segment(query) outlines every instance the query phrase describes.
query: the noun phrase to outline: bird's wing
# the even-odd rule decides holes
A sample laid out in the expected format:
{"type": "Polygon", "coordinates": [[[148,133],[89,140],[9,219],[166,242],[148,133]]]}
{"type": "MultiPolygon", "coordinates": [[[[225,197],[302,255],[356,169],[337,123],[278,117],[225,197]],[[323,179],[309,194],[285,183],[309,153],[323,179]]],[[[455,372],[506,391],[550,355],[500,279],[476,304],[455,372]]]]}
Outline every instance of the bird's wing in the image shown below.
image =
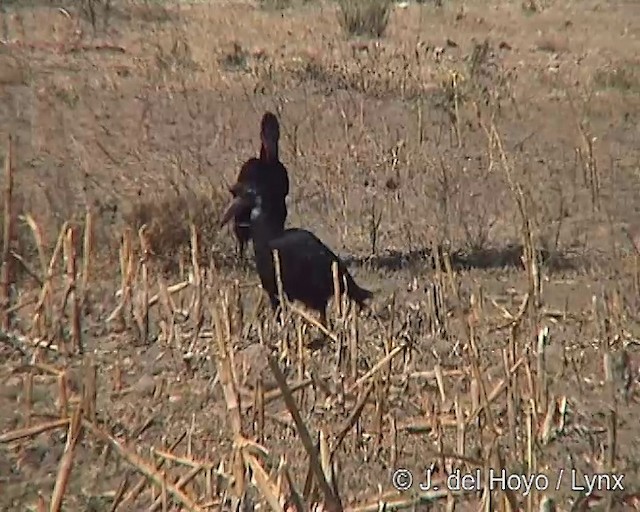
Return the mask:
{"type": "Polygon", "coordinates": [[[307,260],[317,260],[322,257],[326,262],[331,262],[338,259],[336,255],[320,240],[312,232],[302,229],[293,228],[284,231],[282,235],[270,242],[271,249],[276,249],[286,257],[290,257],[307,260]]]}
{"type": "Polygon", "coordinates": [[[284,164],[280,163],[280,169],[283,191],[285,197],[289,194],[290,183],[289,182],[288,171],[284,164]]]}
{"type": "Polygon", "coordinates": [[[256,158],[251,158],[242,165],[240,170],[236,181],[239,183],[246,183],[256,179],[259,169],[259,165],[260,161],[256,158]]]}
{"type": "Polygon", "coordinates": [[[312,289],[322,286],[328,277],[330,265],[324,245],[312,234],[303,230],[286,230],[281,236],[270,241],[270,248],[279,252],[283,282],[302,281],[312,289]]]}

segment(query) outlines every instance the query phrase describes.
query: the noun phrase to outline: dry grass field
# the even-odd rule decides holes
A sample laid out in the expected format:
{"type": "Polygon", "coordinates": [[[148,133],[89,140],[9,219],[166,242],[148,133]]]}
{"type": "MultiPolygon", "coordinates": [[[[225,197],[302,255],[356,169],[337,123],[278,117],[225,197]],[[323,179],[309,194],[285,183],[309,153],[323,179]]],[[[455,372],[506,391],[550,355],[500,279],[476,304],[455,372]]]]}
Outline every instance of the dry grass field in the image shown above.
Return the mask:
{"type": "Polygon", "coordinates": [[[0,367],[0,509],[45,511],[242,510],[474,510],[638,510],[640,504],[640,231],[640,5],[634,0],[453,0],[393,3],[383,0],[210,0],[91,0],[73,1],[3,1],[0,52],[0,147],[3,154],[0,367]],[[241,163],[259,151],[259,119],[269,109],[282,123],[281,156],[291,177],[288,225],[311,229],[344,259],[358,282],[376,293],[369,309],[359,312],[340,299],[330,305],[330,329],[319,344],[320,327],[299,304],[287,304],[283,324],[276,323],[266,305],[253,264],[237,262],[231,231],[216,227],[241,163]],[[447,475],[492,470],[514,475],[507,490],[482,479],[473,489],[445,489],[447,475]],[[621,486],[604,481],[590,493],[579,488],[596,474],[625,475],[621,486]],[[408,478],[399,468],[414,473],[410,490],[397,490],[408,478]],[[428,469],[436,489],[420,487],[428,469]],[[539,485],[528,492],[521,483],[533,477],[539,485]]]}

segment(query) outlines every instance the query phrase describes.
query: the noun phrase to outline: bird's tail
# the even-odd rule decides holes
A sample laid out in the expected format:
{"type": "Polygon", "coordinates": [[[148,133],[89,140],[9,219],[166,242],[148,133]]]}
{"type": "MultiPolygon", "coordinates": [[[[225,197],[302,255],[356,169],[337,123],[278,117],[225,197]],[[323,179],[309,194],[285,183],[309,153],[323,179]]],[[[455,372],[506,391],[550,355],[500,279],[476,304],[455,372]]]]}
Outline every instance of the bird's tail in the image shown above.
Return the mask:
{"type": "Polygon", "coordinates": [[[347,294],[349,298],[356,302],[360,308],[365,307],[365,302],[373,297],[373,292],[359,286],[352,277],[349,272],[345,272],[345,276],[347,287],[347,294]]]}

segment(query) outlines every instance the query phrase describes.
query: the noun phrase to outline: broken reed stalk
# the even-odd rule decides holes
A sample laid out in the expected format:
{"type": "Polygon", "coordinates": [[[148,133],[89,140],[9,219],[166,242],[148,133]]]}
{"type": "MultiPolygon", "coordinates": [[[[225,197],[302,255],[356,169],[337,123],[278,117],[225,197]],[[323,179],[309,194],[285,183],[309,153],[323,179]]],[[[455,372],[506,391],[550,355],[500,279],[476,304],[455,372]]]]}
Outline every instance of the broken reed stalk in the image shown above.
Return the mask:
{"type": "Polygon", "coordinates": [[[280,260],[278,251],[274,249],[272,252],[273,256],[274,265],[276,280],[278,295],[280,312],[280,316],[282,321],[282,325],[284,325],[285,301],[284,291],[283,287],[281,269],[280,260]]]}
{"type": "MultiPolygon", "coordinates": [[[[481,403],[478,401],[474,406],[473,410],[465,420],[465,424],[469,426],[489,404],[490,404],[503,392],[507,385],[507,380],[509,377],[504,378],[494,388],[487,398],[486,402],[481,403]]],[[[522,364],[523,365],[526,361],[526,356],[522,356],[518,361],[509,368],[508,375],[510,376],[514,376],[522,364]]],[[[475,386],[478,386],[477,380],[475,379],[471,383],[476,382],[475,386]]],[[[480,394],[479,390],[476,395],[480,394]]]]}
{"type": "Polygon", "coordinates": [[[125,327],[130,312],[131,302],[131,287],[134,277],[134,262],[132,242],[132,236],[130,228],[126,228],[122,234],[122,240],[119,250],[119,258],[121,278],[121,293],[120,302],[107,319],[107,323],[118,319],[125,327]]]}
{"type": "Polygon", "coordinates": [[[90,275],[90,267],[93,244],[93,214],[88,208],[85,217],[85,221],[83,237],[83,251],[82,274],[81,282],[82,284],[82,304],[84,304],[87,299],[88,286],[90,275]]]}
{"type": "Polygon", "coordinates": [[[310,315],[306,312],[293,304],[289,304],[288,309],[298,315],[310,324],[314,326],[319,329],[322,333],[328,337],[337,344],[341,343],[340,342],[337,336],[333,332],[329,331],[327,327],[321,321],[317,320],[310,315]]]}
{"type": "Polygon", "coordinates": [[[592,206],[592,211],[595,213],[601,210],[600,197],[600,180],[597,162],[594,151],[594,143],[597,139],[590,135],[584,122],[578,121],[578,128],[583,146],[582,148],[577,148],[576,150],[581,161],[583,170],[583,178],[585,183],[589,188],[591,196],[592,206]]]}
{"type": "Polygon", "coordinates": [[[265,413],[264,392],[264,388],[262,379],[258,379],[255,390],[254,409],[253,413],[254,415],[254,422],[257,441],[259,443],[263,443],[264,439],[265,413]]]}
{"type": "Polygon", "coordinates": [[[68,426],[70,419],[68,418],[63,418],[36,425],[26,427],[11,431],[0,435],[0,444],[8,443],[19,440],[34,437],[45,432],[68,426]]]}
{"type": "Polygon", "coordinates": [[[453,90],[454,114],[454,120],[453,127],[456,138],[457,147],[461,148],[463,144],[461,133],[461,127],[460,104],[459,76],[457,72],[453,71],[451,73],[451,86],[453,90]]]}
{"type": "Polygon", "coordinates": [[[164,314],[165,320],[171,327],[173,325],[176,311],[176,306],[172,298],[168,287],[161,274],[157,276],[158,293],[151,298],[150,302],[150,306],[152,305],[152,301],[154,297],[158,300],[155,300],[160,303],[160,311],[164,314]]]}
{"type": "Polygon", "coordinates": [[[131,475],[131,471],[127,471],[124,476],[122,480],[115,493],[109,512],[116,512],[118,508],[122,502],[129,485],[129,480],[131,475]]]}
{"type": "Polygon", "coordinates": [[[26,426],[29,427],[31,418],[33,401],[33,388],[34,372],[31,368],[25,376],[24,381],[24,400],[25,414],[24,414],[26,426]]]}
{"type": "Polygon", "coordinates": [[[368,400],[375,386],[376,381],[372,379],[366,389],[362,393],[353,411],[347,419],[344,426],[339,431],[333,444],[333,447],[331,451],[331,456],[333,457],[341,445],[346,436],[353,426],[357,423],[368,400]]]}
{"type": "Polygon", "coordinates": [[[536,359],[537,387],[536,397],[538,408],[538,412],[544,412],[547,408],[549,396],[549,388],[548,375],[546,365],[546,348],[549,343],[549,331],[548,327],[544,327],[539,331],[538,335],[536,359]]]}
{"type": "Polygon", "coordinates": [[[289,489],[289,500],[293,505],[295,511],[301,511],[306,509],[303,503],[303,499],[292,478],[288,467],[285,460],[283,464],[282,471],[283,475],[289,489]]]}
{"type": "MultiPolygon", "coordinates": [[[[223,320],[220,310],[214,307],[212,311],[212,316],[214,323],[217,346],[217,357],[219,377],[225,400],[227,411],[233,434],[236,439],[242,438],[242,421],[240,405],[240,396],[234,367],[230,320],[228,316],[228,309],[223,302],[222,309],[226,314],[223,320]]],[[[236,498],[243,496],[245,487],[245,472],[244,461],[238,449],[234,447],[232,458],[233,475],[235,479],[233,490],[236,498]]]]}
{"type": "Polygon", "coordinates": [[[534,475],[537,467],[536,454],[534,449],[535,441],[536,408],[535,399],[530,397],[529,403],[529,407],[526,408],[526,452],[527,474],[534,475]]]}
{"type": "MultiPolygon", "coordinates": [[[[420,505],[433,504],[450,496],[458,497],[470,494],[473,491],[461,490],[450,490],[445,488],[435,490],[419,491],[416,493],[405,493],[399,494],[396,489],[382,493],[373,500],[365,504],[361,505],[352,506],[348,508],[348,512],[374,512],[404,510],[424,510],[426,507],[421,508],[420,505]]],[[[496,508],[489,505],[483,509],[490,512],[496,508]]]]}
{"type": "Polygon", "coordinates": [[[244,462],[252,471],[256,486],[268,503],[272,511],[277,512],[284,512],[284,509],[279,500],[280,494],[266,471],[256,458],[255,456],[250,453],[245,449],[242,449],[241,451],[244,462]]]}
{"type": "MultiPolygon", "coordinates": [[[[92,432],[94,435],[111,446],[115,452],[142,474],[158,488],[162,488],[163,482],[162,475],[152,465],[132,451],[127,449],[117,440],[107,433],[98,428],[95,424],[83,419],[82,422],[85,429],[92,432]]],[[[181,505],[187,510],[194,512],[203,512],[204,510],[201,506],[196,503],[180,489],[173,484],[166,483],[167,493],[171,495],[175,501],[181,505]]]]}
{"type": "MultiPolygon", "coordinates": [[[[306,365],[305,364],[305,346],[304,339],[303,326],[301,322],[296,323],[297,354],[297,358],[296,362],[298,378],[299,381],[304,378],[306,365]]],[[[298,405],[301,409],[304,408],[306,394],[304,389],[300,394],[298,405]]]]}
{"type": "Polygon", "coordinates": [[[321,465],[327,482],[332,489],[335,496],[339,496],[335,467],[325,430],[321,428],[319,431],[319,443],[318,441],[321,465]]]}
{"type": "Polygon", "coordinates": [[[467,431],[465,423],[464,413],[461,405],[459,396],[456,394],[454,401],[454,408],[456,420],[456,453],[459,457],[464,458],[466,453],[466,435],[467,431]]]}
{"type": "Polygon", "coordinates": [[[449,286],[451,290],[452,294],[458,302],[460,301],[459,288],[456,283],[456,275],[454,271],[449,252],[446,248],[442,255],[442,261],[444,266],[445,274],[449,286]]]}
{"type": "Polygon", "coordinates": [[[157,459],[165,459],[180,465],[185,466],[192,468],[200,467],[206,469],[213,468],[213,464],[202,460],[197,460],[193,458],[185,456],[176,455],[170,452],[160,449],[152,448],[153,454],[157,459]]]}
{"type": "Polygon", "coordinates": [[[149,288],[148,261],[151,254],[150,246],[146,234],[147,224],[141,226],[138,232],[139,241],[142,253],[140,261],[141,278],[142,282],[141,298],[138,313],[136,317],[138,325],[139,341],[143,343],[147,342],[149,334],[149,288]]]}
{"type": "Polygon", "coordinates": [[[193,454],[193,435],[196,428],[195,413],[192,413],[191,418],[191,424],[188,430],[187,437],[187,444],[186,455],[191,458],[193,457],[192,452],[193,454]]]}
{"type": "Polygon", "coordinates": [[[30,214],[26,214],[23,218],[31,230],[33,235],[35,244],[38,252],[42,275],[41,280],[44,282],[47,276],[48,262],[45,252],[44,247],[45,246],[41,229],[35,220],[30,214]]]}
{"type": "Polygon", "coordinates": [[[13,264],[13,259],[11,255],[13,240],[14,223],[13,212],[13,145],[12,136],[8,135],[7,150],[5,157],[5,180],[3,232],[2,273],[0,277],[0,297],[2,312],[1,326],[5,331],[9,329],[11,318],[11,313],[7,311],[10,306],[11,296],[11,284],[13,280],[12,268],[13,264]]]}
{"type": "Polygon", "coordinates": [[[499,133],[496,126],[492,121],[488,128],[479,112],[481,111],[476,103],[475,107],[478,114],[478,121],[487,138],[490,148],[497,147],[503,170],[519,211],[522,226],[523,252],[523,263],[527,272],[529,283],[529,291],[533,300],[529,305],[537,311],[542,306],[541,297],[541,280],[530,217],[527,209],[525,196],[520,184],[514,180],[511,165],[508,159],[499,133]]]}
{"type": "MultiPolygon", "coordinates": [[[[203,470],[202,466],[193,467],[193,468],[177,480],[174,485],[177,490],[182,491],[185,486],[190,482],[203,470]]],[[[154,512],[162,506],[163,510],[167,510],[168,493],[167,490],[166,480],[164,480],[161,495],[156,498],[152,505],[148,508],[148,512],[154,512]]]]}
{"type": "Polygon", "coordinates": [[[376,363],[366,374],[361,377],[353,384],[350,387],[347,391],[348,394],[352,393],[353,391],[375,375],[384,367],[394,358],[401,353],[407,348],[407,344],[402,343],[395,347],[387,354],[376,363]]]}
{"type": "Polygon", "coordinates": [[[67,229],[63,246],[63,256],[66,268],[67,286],[65,295],[68,296],[71,307],[71,338],[74,350],[79,354],[83,353],[82,335],[81,328],[80,307],[78,297],[78,289],[76,280],[77,276],[77,265],[75,243],[75,230],[72,225],[67,229]]]}
{"type": "Polygon", "coordinates": [[[63,229],[57,239],[55,247],[49,260],[47,260],[44,247],[45,245],[40,227],[36,222],[31,215],[26,215],[25,220],[31,229],[38,252],[41,265],[42,279],[43,284],[40,291],[39,298],[34,310],[31,329],[31,335],[35,337],[42,337],[47,335],[47,324],[53,320],[53,308],[50,291],[54,267],[62,247],[63,239],[63,234],[68,226],[68,222],[63,223],[63,229]]]}
{"type": "Polygon", "coordinates": [[[82,400],[84,415],[90,421],[95,422],[97,409],[96,405],[97,399],[97,367],[91,354],[89,355],[83,360],[82,400]]]}
{"type": "Polygon", "coordinates": [[[359,335],[359,323],[358,318],[359,316],[354,310],[351,315],[351,323],[350,321],[351,330],[349,338],[349,366],[351,377],[354,381],[357,379],[358,371],[358,357],[359,335]]]}
{"type": "MultiPolygon", "coordinates": [[[[265,405],[270,403],[281,398],[282,394],[281,389],[273,389],[264,393],[264,401],[265,405]]],[[[313,378],[308,378],[290,385],[289,387],[292,392],[303,390],[313,384],[314,380],[313,378]]],[[[246,402],[241,404],[241,410],[243,413],[253,408],[255,404],[250,402],[246,402]]]]}
{"type": "Polygon", "coordinates": [[[63,371],[57,378],[58,382],[58,402],[59,414],[61,418],[67,417],[68,413],[68,393],[67,376],[67,372],[63,371]]]}
{"type": "Polygon", "coordinates": [[[338,512],[342,511],[342,506],[339,498],[327,481],[320,461],[318,452],[306,426],[303,421],[285,378],[280,369],[276,360],[272,355],[267,355],[268,363],[279,387],[281,389],[286,406],[293,419],[300,438],[307,453],[310,459],[310,467],[325,498],[327,509],[331,512],[338,512]]]}
{"type": "Polygon", "coordinates": [[[190,227],[190,243],[194,290],[191,305],[189,309],[189,315],[193,320],[194,330],[193,341],[195,341],[199,335],[202,317],[202,276],[199,264],[199,247],[197,230],[195,224],[191,222],[190,227]]]}
{"type": "MultiPolygon", "coordinates": [[[[147,478],[143,476],[138,481],[136,484],[127,494],[122,500],[121,504],[123,505],[134,500],[140,493],[143,489],[148,480],[147,478]]],[[[186,436],[186,430],[168,447],[168,452],[173,452],[186,436]]],[[[163,457],[158,463],[155,469],[158,470],[162,468],[166,461],[163,457]]]]}
{"type": "Polygon", "coordinates": [[[69,425],[67,436],[67,441],[62,458],[61,458],[49,508],[49,512],[56,512],[61,511],[62,503],[72,468],[75,451],[82,429],[82,405],[79,405],[74,412],[73,417],[69,425]]]}
{"type": "Polygon", "coordinates": [[[512,168],[509,162],[496,126],[492,123],[491,130],[493,135],[493,139],[497,145],[503,169],[517,205],[521,219],[522,226],[523,248],[523,262],[527,271],[529,282],[529,292],[533,299],[531,305],[535,310],[539,310],[542,305],[540,272],[531,223],[530,216],[527,208],[526,199],[520,183],[514,181],[512,173],[512,168]]]}
{"type": "Polygon", "coordinates": [[[241,288],[239,280],[235,279],[232,286],[232,297],[230,306],[231,306],[232,321],[231,325],[233,336],[242,336],[245,323],[245,313],[241,288]]]}
{"type": "MultiPolygon", "coordinates": [[[[617,409],[618,401],[616,391],[616,377],[625,377],[615,375],[613,356],[607,347],[603,357],[603,362],[605,377],[605,391],[609,398],[609,405],[607,431],[608,450],[607,453],[607,470],[614,473],[616,469],[617,433],[617,409]]],[[[623,372],[627,369],[620,368],[623,372]]]]}
{"type": "MultiPolygon", "coordinates": [[[[498,498],[502,498],[498,509],[515,511],[518,510],[518,501],[516,498],[514,490],[510,489],[508,485],[504,488],[498,491],[498,498]]],[[[507,471],[501,445],[495,439],[491,451],[491,467],[499,471],[507,471]]],[[[533,512],[533,499],[536,493],[535,486],[532,486],[531,492],[527,495],[528,503],[528,511],[533,512]]],[[[530,478],[536,475],[530,474],[530,478]]]]}
{"type": "MultiPolygon", "coordinates": [[[[398,456],[399,452],[398,441],[398,434],[396,414],[395,413],[391,415],[390,424],[390,450],[389,459],[391,467],[398,467],[398,456]]],[[[354,432],[354,446],[357,446],[358,439],[361,438],[358,427],[354,432]]],[[[357,421],[356,425],[359,425],[357,421]]]]}
{"type": "Polygon", "coordinates": [[[341,300],[338,263],[333,261],[332,266],[333,289],[334,293],[334,307],[339,318],[342,315],[341,300]]]}
{"type": "Polygon", "coordinates": [[[510,448],[514,454],[517,453],[518,443],[517,426],[516,419],[518,410],[516,404],[514,380],[509,373],[510,359],[509,361],[508,349],[502,349],[503,363],[503,367],[505,374],[506,386],[507,424],[510,431],[509,442],[510,448]]]}

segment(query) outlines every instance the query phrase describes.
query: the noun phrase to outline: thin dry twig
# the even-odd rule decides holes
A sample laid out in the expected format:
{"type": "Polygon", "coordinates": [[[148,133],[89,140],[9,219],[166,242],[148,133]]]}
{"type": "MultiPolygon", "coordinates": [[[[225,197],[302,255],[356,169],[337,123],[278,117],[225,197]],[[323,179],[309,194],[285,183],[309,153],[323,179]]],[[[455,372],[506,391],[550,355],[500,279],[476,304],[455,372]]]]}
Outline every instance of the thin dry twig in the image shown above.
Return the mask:
{"type": "Polygon", "coordinates": [[[57,512],[61,509],[62,503],[72,468],[76,447],[82,431],[82,406],[78,406],[74,412],[73,418],[71,419],[67,436],[67,443],[62,458],[61,458],[49,508],[50,512],[57,512]]]}
{"type": "Polygon", "coordinates": [[[12,136],[8,135],[7,148],[4,167],[5,175],[5,181],[3,221],[3,242],[2,265],[2,272],[0,278],[0,307],[2,310],[1,326],[5,331],[9,329],[11,317],[7,310],[10,306],[11,295],[11,291],[10,287],[13,280],[12,269],[12,256],[11,256],[13,241],[14,220],[13,203],[13,145],[12,136]]]}
{"type": "Polygon", "coordinates": [[[301,417],[285,378],[280,369],[276,360],[270,354],[267,361],[282,392],[285,403],[293,419],[302,442],[305,449],[310,458],[310,465],[314,475],[316,478],[325,498],[327,506],[331,512],[338,512],[342,510],[342,506],[338,498],[329,484],[326,479],[319,459],[319,455],[308,431],[301,417]]]}
{"type": "Polygon", "coordinates": [[[188,510],[194,512],[204,512],[203,509],[181,490],[174,485],[165,482],[161,473],[150,464],[131,451],[126,449],[123,445],[110,435],[91,422],[83,419],[83,424],[86,429],[111,446],[115,451],[119,455],[159,488],[166,484],[167,491],[175,500],[188,510]]]}
{"type": "Polygon", "coordinates": [[[65,427],[69,424],[70,420],[69,418],[63,418],[65,419],[56,420],[11,431],[0,435],[0,444],[37,436],[42,433],[60,428],[65,427]]]}

